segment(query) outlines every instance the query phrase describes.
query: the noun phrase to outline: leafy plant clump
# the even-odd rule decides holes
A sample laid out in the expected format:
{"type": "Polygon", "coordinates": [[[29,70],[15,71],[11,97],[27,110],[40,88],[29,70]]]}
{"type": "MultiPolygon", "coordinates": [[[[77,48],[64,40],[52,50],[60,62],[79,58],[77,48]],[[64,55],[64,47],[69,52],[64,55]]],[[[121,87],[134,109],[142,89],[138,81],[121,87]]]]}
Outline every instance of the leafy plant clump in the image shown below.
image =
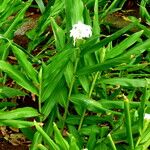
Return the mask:
{"type": "Polygon", "coordinates": [[[0,126],[16,129],[26,137],[26,139],[31,141],[30,150],[78,150],[82,149],[95,150],[106,150],[110,149],[115,150],[147,150],[150,145],[150,105],[149,101],[150,95],[150,32],[149,26],[150,16],[148,12],[149,8],[149,2],[144,0],[133,2],[129,0],[124,0],[120,1],[114,0],[109,1],[99,0],[54,0],[50,1],[44,0],[35,1],[31,0],[24,1],[18,0],[2,0],[0,6],[0,111],[0,126]]]}

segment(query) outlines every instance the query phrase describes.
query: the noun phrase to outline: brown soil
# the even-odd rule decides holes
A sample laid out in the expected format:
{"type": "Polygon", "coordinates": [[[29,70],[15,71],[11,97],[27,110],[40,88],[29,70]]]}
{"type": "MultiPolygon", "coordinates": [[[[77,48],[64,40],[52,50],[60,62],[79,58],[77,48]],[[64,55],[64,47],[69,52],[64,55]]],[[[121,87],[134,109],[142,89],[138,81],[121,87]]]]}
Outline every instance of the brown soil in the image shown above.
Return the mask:
{"type": "Polygon", "coordinates": [[[0,142],[0,150],[29,150],[29,147],[25,145],[20,145],[14,146],[3,139],[1,137],[0,142]]]}

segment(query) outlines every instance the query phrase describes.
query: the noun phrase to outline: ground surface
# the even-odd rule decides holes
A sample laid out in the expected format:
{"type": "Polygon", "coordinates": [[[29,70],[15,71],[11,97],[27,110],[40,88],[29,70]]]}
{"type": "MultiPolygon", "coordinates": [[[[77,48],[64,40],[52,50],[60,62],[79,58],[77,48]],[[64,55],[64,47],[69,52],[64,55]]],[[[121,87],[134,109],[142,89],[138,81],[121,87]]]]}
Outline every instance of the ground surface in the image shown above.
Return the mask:
{"type": "Polygon", "coordinates": [[[12,144],[7,142],[8,141],[4,141],[4,139],[0,139],[0,150],[28,150],[29,149],[28,146],[24,145],[13,146],[12,144]]]}

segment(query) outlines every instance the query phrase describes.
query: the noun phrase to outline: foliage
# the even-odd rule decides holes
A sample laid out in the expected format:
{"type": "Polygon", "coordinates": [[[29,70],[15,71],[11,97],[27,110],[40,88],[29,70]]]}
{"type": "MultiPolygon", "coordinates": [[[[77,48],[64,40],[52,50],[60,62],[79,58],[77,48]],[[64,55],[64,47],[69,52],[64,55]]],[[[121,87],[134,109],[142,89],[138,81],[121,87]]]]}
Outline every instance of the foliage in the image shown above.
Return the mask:
{"type": "MultiPolygon", "coordinates": [[[[138,150],[147,150],[150,144],[150,125],[149,120],[144,119],[145,112],[150,113],[150,105],[149,101],[150,95],[150,80],[149,76],[150,54],[150,29],[133,16],[128,18],[128,26],[118,29],[111,29],[111,25],[105,24],[106,17],[122,8],[126,1],[121,1],[113,0],[107,2],[103,0],[72,0],[34,1],[30,0],[26,1],[16,0],[1,0],[0,9],[0,99],[2,100],[0,104],[0,126],[6,126],[18,128],[32,141],[30,149],[35,150],[39,149],[44,150],[50,149],[59,150],[77,150],[86,148],[90,150],[106,149],[121,150],[135,149],[138,150]],[[23,47],[14,41],[15,35],[15,31],[21,27],[28,20],[27,13],[30,9],[36,9],[40,9],[40,16],[32,30],[26,32],[25,36],[29,39],[27,47],[23,47]],[[74,47],[73,40],[70,36],[70,31],[73,25],[79,21],[83,21],[86,24],[92,26],[93,35],[88,39],[77,40],[74,47]],[[8,99],[16,99],[19,97],[23,98],[31,94],[31,102],[33,97],[38,104],[38,108],[33,108],[30,106],[21,108],[17,108],[16,104],[12,101],[7,101],[8,99]],[[8,83],[10,79],[13,84],[10,87],[8,83]],[[35,134],[32,136],[31,128],[35,134]],[[11,61],[12,56],[14,61],[11,61]]],[[[147,9],[148,1],[141,0],[140,5],[140,14],[146,21],[149,26],[149,15],[147,9]]]]}

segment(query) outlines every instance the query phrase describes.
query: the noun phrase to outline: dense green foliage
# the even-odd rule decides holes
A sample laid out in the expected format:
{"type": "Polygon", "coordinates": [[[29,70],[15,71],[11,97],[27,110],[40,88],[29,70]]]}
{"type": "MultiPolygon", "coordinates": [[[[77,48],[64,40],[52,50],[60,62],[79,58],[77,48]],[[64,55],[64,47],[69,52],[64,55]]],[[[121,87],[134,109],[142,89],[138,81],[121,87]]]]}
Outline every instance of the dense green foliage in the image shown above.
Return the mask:
{"type": "MultiPolygon", "coordinates": [[[[140,16],[146,21],[144,26],[135,16],[123,17],[129,22],[127,26],[120,28],[114,28],[105,21],[107,16],[123,8],[127,0],[118,1],[114,0],[108,2],[104,0],[49,0],[48,2],[43,0],[28,1],[16,0],[0,0],[0,100],[0,126],[6,126],[18,128],[26,137],[32,141],[30,149],[35,150],[39,149],[44,150],[78,150],[86,148],[89,150],[127,150],[131,149],[142,150],[147,150],[150,144],[150,127],[149,120],[144,118],[145,113],[150,113],[150,104],[149,102],[150,94],[150,30],[148,27],[150,20],[150,15],[147,9],[149,2],[144,0],[139,1],[139,10],[140,16]],[[75,46],[73,43],[73,38],[70,37],[70,30],[79,20],[92,27],[92,36],[89,38],[77,40],[75,46]],[[14,41],[16,34],[22,35],[23,25],[28,22],[27,12],[31,12],[39,9],[39,15],[34,26],[24,34],[28,40],[27,46],[23,46],[14,41]],[[35,100],[38,104],[38,108],[34,108],[30,106],[18,108],[13,101],[19,97],[23,98],[30,95],[30,101],[35,100]],[[8,82],[12,82],[10,87],[8,82]]],[[[20,38],[20,41],[24,39],[20,38]]]]}

